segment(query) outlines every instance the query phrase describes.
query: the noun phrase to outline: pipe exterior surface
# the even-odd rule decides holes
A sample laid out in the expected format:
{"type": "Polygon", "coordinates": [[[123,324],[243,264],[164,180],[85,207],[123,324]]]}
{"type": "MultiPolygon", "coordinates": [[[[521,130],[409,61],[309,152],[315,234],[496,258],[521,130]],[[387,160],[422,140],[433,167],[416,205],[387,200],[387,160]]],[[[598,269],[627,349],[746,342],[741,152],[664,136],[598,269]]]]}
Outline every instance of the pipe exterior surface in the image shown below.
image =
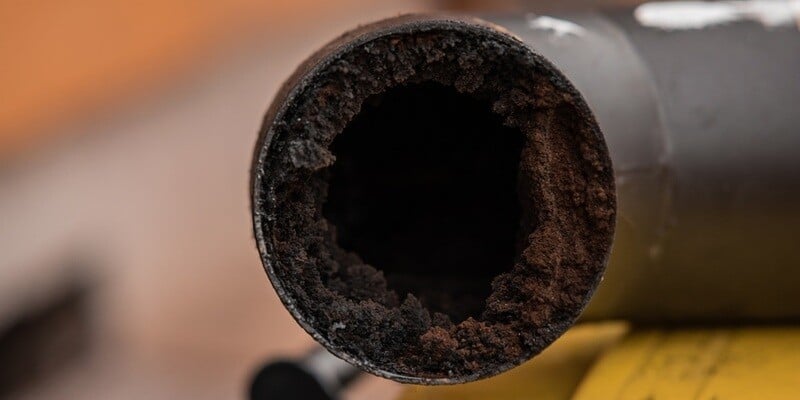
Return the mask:
{"type": "Polygon", "coordinates": [[[644,322],[717,322],[800,321],[800,156],[800,32],[794,23],[772,26],[753,21],[738,21],[693,28],[646,26],[633,10],[624,12],[571,14],[549,17],[573,29],[567,33],[538,25],[536,15],[492,17],[561,69],[588,101],[604,134],[614,165],[619,205],[615,242],[605,278],[582,318],[588,319],[621,318],[644,322]]]}

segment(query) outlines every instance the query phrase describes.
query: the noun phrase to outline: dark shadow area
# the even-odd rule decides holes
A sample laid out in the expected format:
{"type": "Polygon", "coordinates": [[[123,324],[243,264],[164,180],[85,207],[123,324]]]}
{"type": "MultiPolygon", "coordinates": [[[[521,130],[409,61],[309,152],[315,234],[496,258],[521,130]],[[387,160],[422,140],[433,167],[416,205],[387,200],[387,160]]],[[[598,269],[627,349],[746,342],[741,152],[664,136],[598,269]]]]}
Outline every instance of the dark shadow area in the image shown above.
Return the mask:
{"type": "Polygon", "coordinates": [[[31,387],[45,379],[58,370],[66,367],[87,350],[89,341],[88,310],[88,291],[82,286],[70,286],[65,292],[57,295],[42,306],[21,315],[0,331],[0,399],[25,387],[31,387]]]}
{"type": "Polygon", "coordinates": [[[517,171],[523,142],[521,132],[503,126],[499,116],[492,113],[490,105],[459,93],[453,88],[430,83],[397,88],[369,98],[358,115],[334,141],[331,148],[338,159],[330,169],[330,186],[323,213],[336,226],[338,244],[344,249],[358,253],[365,262],[384,272],[390,287],[403,297],[408,293],[414,294],[430,311],[446,313],[456,323],[470,316],[479,319],[491,290],[491,279],[513,266],[517,231],[521,216],[517,192],[517,171]]]}

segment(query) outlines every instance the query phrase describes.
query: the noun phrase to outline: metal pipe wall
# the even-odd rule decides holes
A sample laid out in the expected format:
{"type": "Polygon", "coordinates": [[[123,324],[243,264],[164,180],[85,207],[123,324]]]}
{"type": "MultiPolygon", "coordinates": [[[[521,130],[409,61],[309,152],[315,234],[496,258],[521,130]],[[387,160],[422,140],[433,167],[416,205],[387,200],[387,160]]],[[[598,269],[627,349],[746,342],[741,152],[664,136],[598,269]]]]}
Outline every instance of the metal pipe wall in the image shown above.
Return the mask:
{"type": "Polygon", "coordinates": [[[772,24],[749,19],[702,26],[653,21],[652,12],[660,10],[662,19],[669,15],[666,3],[659,10],[645,9],[549,16],[523,15],[489,18],[510,31],[561,69],[587,100],[605,136],[614,165],[619,204],[616,237],[605,279],[584,314],[585,319],[620,318],[651,322],[660,321],[684,322],[800,320],[800,155],[800,32],[790,17],[772,24]]]}

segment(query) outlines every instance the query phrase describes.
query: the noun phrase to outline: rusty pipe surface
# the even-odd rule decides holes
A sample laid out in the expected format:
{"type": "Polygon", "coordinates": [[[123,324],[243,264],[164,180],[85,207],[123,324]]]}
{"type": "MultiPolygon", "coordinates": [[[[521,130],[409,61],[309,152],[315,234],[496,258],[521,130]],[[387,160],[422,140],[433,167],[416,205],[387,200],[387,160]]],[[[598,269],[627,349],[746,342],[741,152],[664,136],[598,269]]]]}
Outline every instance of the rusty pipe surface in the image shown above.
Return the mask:
{"type": "Polygon", "coordinates": [[[284,85],[268,112],[255,149],[252,177],[254,230],[264,266],[278,294],[299,324],[334,354],[370,372],[403,382],[434,384],[466,382],[500,373],[536,355],[575,322],[601,279],[614,238],[607,277],[583,317],[678,321],[713,320],[798,319],[798,255],[793,250],[798,224],[798,158],[790,156],[800,141],[795,131],[798,121],[800,54],[796,29],[739,22],[699,29],[668,29],[642,25],[631,12],[553,16],[521,15],[478,19],[443,16],[405,16],[362,27],[335,40],[306,61],[284,85]]]}

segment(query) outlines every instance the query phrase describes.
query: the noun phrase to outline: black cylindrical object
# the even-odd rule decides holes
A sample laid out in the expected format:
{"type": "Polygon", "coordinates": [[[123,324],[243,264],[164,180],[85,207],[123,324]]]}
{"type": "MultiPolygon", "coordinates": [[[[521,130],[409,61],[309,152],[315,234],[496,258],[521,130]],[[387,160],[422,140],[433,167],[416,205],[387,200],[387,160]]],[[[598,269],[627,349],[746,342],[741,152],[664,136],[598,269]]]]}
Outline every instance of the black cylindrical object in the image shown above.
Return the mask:
{"type": "Polygon", "coordinates": [[[578,317],[602,276],[617,221],[609,273],[584,317],[679,321],[714,320],[795,319],[800,318],[798,255],[793,250],[800,221],[800,158],[791,157],[800,141],[795,128],[800,120],[800,37],[796,29],[743,22],[691,30],[642,26],[630,12],[549,17],[526,15],[490,18],[496,25],[475,19],[438,16],[404,16],[360,28],[332,42],[303,64],[278,94],[267,115],[255,150],[252,185],[255,234],[265,268],[281,299],[302,326],[333,353],[373,373],[400,381],[431,384],[464,382],[499,373],[532,357],[563,333],[578,317]]]}
{"type": "Polygon", "coordinates": [[[302,358],[294,360],[290,359],[273,360],[262,366],[253,377],[250,385],[248,399],[253,400],[335,400],[341,398],[340,392],[359,375],[360,370],[352,365],[341,360],[320,347],[316,347],[302,358]]]}

